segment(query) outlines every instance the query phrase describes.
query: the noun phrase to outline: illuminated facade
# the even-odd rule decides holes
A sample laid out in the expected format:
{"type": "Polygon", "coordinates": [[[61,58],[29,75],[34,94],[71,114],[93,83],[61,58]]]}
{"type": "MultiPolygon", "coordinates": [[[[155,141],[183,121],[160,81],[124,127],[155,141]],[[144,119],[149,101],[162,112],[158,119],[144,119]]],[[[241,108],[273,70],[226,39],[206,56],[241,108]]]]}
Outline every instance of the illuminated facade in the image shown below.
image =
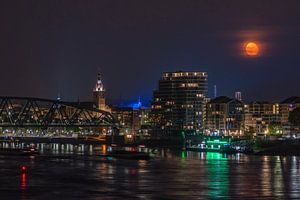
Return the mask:
{"type": "Polygon", "coordinates": [[[206,110],[206,128],[207,134],[216,135],[226,135],[224,136],[233,135],[243,135],[244,127],[244,105],[241,101],[224,96],[221,96],[214,99],[207,103],[206,110]]]}
{"type": "Polygon", "coordinates": [[[142,138],[148,137],[149,133],[148,134],[149,126],[149,109],[144,107],[135,108],[133,107],[113,107],[112,110],[112,114],[117,121],[118,121],[120,129],[120,135],[124,135],[130,139],[137,138],[137,137],[142,138]]]}
{"type": "Polygon", "coordinates": [[[271,124],[281,124],[281,117],[280,113],[279,104],[277,103],[264,102],[260,102],[256,101],[257,102],[252,102],[246,105],[245,106],[245,128],[246,132],[251,130],[257,134],[266,134],[267,132],[268,126],[271,124]]]}
{"type": "Polygon", "coordinates": [[[280,111],[282,124],[284,125],[288,124],[289,120],[289,113],[295,109],[296,108],[300,108],[300,97],[295,96],[288,98],[281,102],[279,106],[280,106],[280,111]]]}
{"type": "Polygon", "coordinates": [[[102,82],[100,73],[98,73],[97,77],[97,81],[95,87],[93,91],[93,96],[94,102],[96,106],[96,108],[107,112],[111,112],[111,109],[106,105],[105,96],[105,89],[102,82]]]}
{"type": "Polygon", "coordinates": [[[152,121],[155,125],[155,129],[159,132],[168,136],[172,136],[177,134],[181,131],[197,133],[203,130],[204,119],[205,103],[207,88],[207,84],[208,76],[206,72],[187,72],[179,71],[177,72],[165,72],[159,81],[158,88],[153,94],[153,100],[151,108],[151,117],[152,121]]]}

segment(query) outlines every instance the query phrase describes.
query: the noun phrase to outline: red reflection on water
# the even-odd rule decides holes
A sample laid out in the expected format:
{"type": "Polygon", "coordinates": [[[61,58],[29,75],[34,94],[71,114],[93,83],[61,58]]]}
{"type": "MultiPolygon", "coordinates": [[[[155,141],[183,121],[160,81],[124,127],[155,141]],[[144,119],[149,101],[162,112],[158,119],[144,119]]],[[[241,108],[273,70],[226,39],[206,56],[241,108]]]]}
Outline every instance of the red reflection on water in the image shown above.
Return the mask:
{"type": "Polygon", "coordinates": [[[131,175],[136,175],[136,170],[135,169],[131,169],[131,175]]]}
{"type": "Polygon", "coordinates": [[[26,189],[26,173],[22,173],[21,185],[21,189],[24,190],[26,189]]]}

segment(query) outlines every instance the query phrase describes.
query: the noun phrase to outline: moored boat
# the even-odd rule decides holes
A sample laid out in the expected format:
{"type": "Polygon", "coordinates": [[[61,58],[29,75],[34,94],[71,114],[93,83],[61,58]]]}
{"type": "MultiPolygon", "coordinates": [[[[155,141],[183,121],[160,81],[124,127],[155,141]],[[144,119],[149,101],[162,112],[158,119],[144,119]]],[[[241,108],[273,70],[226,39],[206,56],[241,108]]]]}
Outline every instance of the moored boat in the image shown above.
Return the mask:
{"type": "Polygon", "coordinates": [[[107,153],[107,156],[111,156],[112,157],[125,159],[142,160],[149,160],[151,158],[149,154],[144,152],[133,151],[119,150],[114,150],[112,151],[107,153]]]}

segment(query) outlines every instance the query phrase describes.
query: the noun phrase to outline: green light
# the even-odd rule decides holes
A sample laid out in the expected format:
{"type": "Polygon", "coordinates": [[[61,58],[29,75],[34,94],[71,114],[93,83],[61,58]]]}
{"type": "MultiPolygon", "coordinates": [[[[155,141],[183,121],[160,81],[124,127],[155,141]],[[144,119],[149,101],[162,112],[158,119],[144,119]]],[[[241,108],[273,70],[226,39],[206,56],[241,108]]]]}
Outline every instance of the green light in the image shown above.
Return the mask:
{"type": "Polygon", "coordinates": [[[185,160],[185,152],[183,151],[182,150],[181,155],[182,160],[185,160]]]}
{"type": "Polygon", "coordinates": [[[214,141],[206,141],[206,143],[215,144],[230,144],[226,141],[212,140],[214,141]]]}
{"type": "Polygon", "coordinates": [[[225,158],[219,153],[208,152],[207,154],[206,152],[207,165],[208,183],[208,193],[209,199],[221,199],[221,197],[226,197],[228,194],[228,187],[229,183],[228,174],[228,167],[227,158],[225,158]]]}

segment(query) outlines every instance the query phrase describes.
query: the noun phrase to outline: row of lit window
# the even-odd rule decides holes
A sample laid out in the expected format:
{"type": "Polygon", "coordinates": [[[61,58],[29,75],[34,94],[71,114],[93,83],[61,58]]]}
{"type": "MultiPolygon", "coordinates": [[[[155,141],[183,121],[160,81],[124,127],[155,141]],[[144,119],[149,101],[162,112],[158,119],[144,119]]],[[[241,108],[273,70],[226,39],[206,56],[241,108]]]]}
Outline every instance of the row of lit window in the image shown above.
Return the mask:
{"type": "Polygon", "coordinates": [[[182,128],[190,130],[194,129],[194,126],[193,126],[187,125],[189,126],[185,126],[182,128]]]}
{"type": "Polygon", "coordinates": [[[169,105],[174,105],[176,103],[173,101],[168,101],[164,104],[169,105]]]}
{"type": "Polygon", "coordinates": [[[208,75],[204,72],[176,72],[174,73],[166,73],[165,72],[164,77],[178,77],[193,76],[204,76],[208,75]]]}
{"type": "Polygon", "coordinates": [[[193,108],[195,106],[191,104],[186,104],[188,105],[181,105],[182,108],[193,108]]]}
{"type": "Polygon", "coordinates": [[[183,83],[179,86],[181,87],[188,88],[192,88],[199,87],[198,83],[183,83]]]}
{"type": "Polygon", "coordinates": [[[161,109],[161,105],[154,105],[153,104],[152,109],[161,109]]]}

